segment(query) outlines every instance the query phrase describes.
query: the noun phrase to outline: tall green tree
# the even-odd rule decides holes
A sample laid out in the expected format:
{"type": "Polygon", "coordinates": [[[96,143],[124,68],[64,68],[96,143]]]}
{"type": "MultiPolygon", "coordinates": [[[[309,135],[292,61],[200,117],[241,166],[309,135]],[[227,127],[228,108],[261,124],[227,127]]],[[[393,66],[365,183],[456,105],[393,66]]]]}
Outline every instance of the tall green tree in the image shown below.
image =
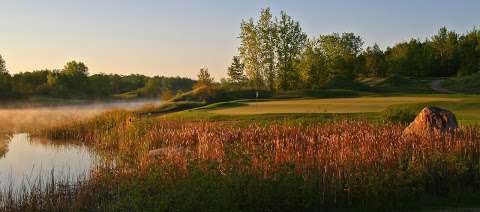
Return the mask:
{"type": "Polygon", "coordinates": [[[461,59],[460,63],[460,67],[458,71],[457,75],[462,76],[469,75],[473,73],[480,72],[480,31],[475,28],[469,32],[465,35],[461,36],[459,40],[459,55],[461,59]]]}
{"type": "Polygon", "coordinates": [[[372,45],[374,46],[369,47],[363,52],[362,56],[364,67],[363,71],[365,71],[364,75],[366,76],[373,77],[385,77],[386,75],[387,67],[384,54],[377,44],[372,45]]]}
{"type": "Polygon", "coordinates": [[[0,54],[0,98],[5,98],[10,97],[12,93],[11,88],[11,77],[6,67],[6,63],[2,56],[0,54]]]}
{"type": "Polygon", "coordinates": [[[277,90],[286,90],[293,89],[297,88],[299,82],[300,76],[299,71],[295,68],[294,64],[296,60],[299,56],[306,40],[307,36],[302,30],[298,21],[294,21],[286,12],[282,11],[279,18],[276,18],[275,22],[275,26],[277,35],[276,38],[277,70],[277,74],[278,78],[277,83],[277,90]]]}
{"type": "Polygon", "coordinates": [[[241,61],[240,57],[238,56],[234,56],[231,64],[228,68],[228,79],[231,83],[238,84],[242,84],[246,81],[246,77],[244,73],[245,67],[245,66],[241,61]]]}
{"type": "Polygon", "coordinates": [[[439,65],[439,76],[453,76],[457,71],[460,65],[458,59],[459,59],[458,48],[458,34],[453,31],[449,31],[446,27],[442,27],[437,34],[432,37],[430,44],[433,48],[435,53],[436,59],[439,65]]]}
{"type": "Polygon", "coordinates": [[[266,8],[261,10],[260,17],[257,23],[256,28],[258,36],[259,44],[259,55],[261,66],[260,66],[263,77],[265,82],[265,86],[271,90],[275,89],[275,80],[276,76],[275,65],[275,55],[277,34],[277,30],[274,22],[273,21],[273,17],[270,11],[270,8],[266,8]]]}
{"type": "Polygon", "coordinates": [[[325,57],[322,52],[320,45],[319,39],[312,38],[314,39],[308,39],[302,52],[299,59],[296,64],[297,68],[300,72],[301,88],[317,88],[326,82],[328,76],[326,72],[325,62],[325,57]]]}
{"type": "Polygon", "coordinates": [[[195,87],[210,86],[213,84],[214,80],[214,79],[210,74],[208,70],[208,68],[201,68],[198,74],[197,75],[197,82],[195,86],[195,87]]]}
{"type": "Polygon", "coordinates": [[[61,96],[68,97],[83,97],[87,96],[89,92],[89,87],[88,68],[83,62],[71,61],[67,62],[63,69],[58,73],[54,74],[50,77],[51,79],[49,84],[59,89],[57,93],[61,96]]]}
{"type": "Polygon", "coordinates": [[[241,26],[240,38],[241,44],[239,48],[240,56],[243,61],[245,65],[245,72],[251,86],[257,89],[263,88],[265,84],[264,79],[262,72],[262,66],[263,68],[262,60],[260,54],[261,50],[259,34],[258,33],[257,28],[252,18],[247,21],[242,21],[241,26]]]}
{"type": "Polygon", "coordinates": [[[409,41],[400,43],[391,48],[388,48],[385,53],[386,59],[388,66],[388,74],[397,74],[405,76],[419,77],[432,76],[439,76],[437,60],[435,58],[434,51],[428,43],[422,42],[416,39],[412,39],[409,41]]]}
{"type": "Polygon", "coordinates": [[[0,54],[0,73],[8,73],[8,71],[6,67],[6,63],[2,56],[0,54]]]}
{"type": "Polygon", "coordinates": [[[361,38],[353,33],[342,33],[342,35],[334,33],[330,35],[324,35],[320,36],[320,44],[327,61],[327,67],[329,74],[329,78],[333,78],[337,76],[342,76],[350,78],[354,78],[357,62],[357,56],[361,53],[364,42],[361,38]]]}

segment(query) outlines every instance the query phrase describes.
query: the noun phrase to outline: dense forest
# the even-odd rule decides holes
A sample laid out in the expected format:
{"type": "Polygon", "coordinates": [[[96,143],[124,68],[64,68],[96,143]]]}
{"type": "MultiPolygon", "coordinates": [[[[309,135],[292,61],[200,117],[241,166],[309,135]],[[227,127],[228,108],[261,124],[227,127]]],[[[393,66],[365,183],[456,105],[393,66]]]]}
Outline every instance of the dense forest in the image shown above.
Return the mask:
{"type": "Polygon", "coordinates": [[[400,75],[408,77],[443,77],[464,76],[480,71],[480,31],[475,28],[465,34],[459,34],[444,27],[440,29],[436,35],[424,40],[413,38],[382,50],[377,44],[364,48],[364,42],[361,37],[352,33],[336,33],[314,37],[309,37],[303,32],[299,22],[292,19],[287,13],[282,11],[279,17],[274,17],[268,8],[262,10],[258,20],[250,19],[241,22],[239,55],[234,57],[231,65],[228,69],[228,84],[244,86],[248,85],[254,88],[279,91],[285,90],[321,88],[342,80],[351,80],[368,77],[385,77],[395,75],[400,75]]]}
{"type": "Polygon", "coordinates": [[[24,72],[10,75],[6,68],[4,59],[0,55],[0,98],[5,99],[19,98],[38,97],[73,98],[97,98],[110,97],[114,95],[125,98],[134,97],[155,97],[162,96],[165,98],[169,98],[173,95],[186,91],[191,90],[195,81],[188,78],[156,76],[152,77],[136,74],[127,75],[109,74],[97,74],[89,75],[88,68],[84,63],[73,61],[69,62],[60,70],[43,70],[28,72],[24,72]]]}

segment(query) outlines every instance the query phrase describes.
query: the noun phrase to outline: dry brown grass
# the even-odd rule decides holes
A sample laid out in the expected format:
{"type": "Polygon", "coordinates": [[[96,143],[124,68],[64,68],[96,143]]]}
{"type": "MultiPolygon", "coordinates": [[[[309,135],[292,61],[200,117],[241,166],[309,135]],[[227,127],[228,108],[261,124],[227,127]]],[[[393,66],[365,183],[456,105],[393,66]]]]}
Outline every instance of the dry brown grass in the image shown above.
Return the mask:
{"type": "MultiPolygon", "coordinates": [[[[404,125],[384,125],[358,121],[350,121],[304,126],[297,126],[280,124],[260,125],[253,124],[246,127],[230,126],[220,122],[193,122],[141,119],[127,112],[113,112],[88,122],[46,131],[45,135],[55,138],[76,138],[92,144],[98,149],[115,153],[116,168],[95,173],[93,185],[85,188],[92,189],[91,193],[80,187],[75,193],[87,193],[80,200],[94,206],[120,210],[131,209],[133,195],[137,196],[136,203],[140,209],[153,208],[176,208],[186,204],[193,210],[205,207],[227,207],[221,209],[248,208],[260,210],[317,209],[324,207],[348,207],[363,206],[384,207],[388,205],[402,206],[404,201],[417,201],[424,196],[443,196],[456,195],[460,192],[480,192],[480,127],[466,127],[452,134],[429,136],[402,136],[404,125]],[[164,148],[156,157],[149,156],[148,151],[164,148]],[[204,201],[212,204],[201,206],[204,201]]],[[[71,200],[79,205],[75,197],[71,200]]]]}

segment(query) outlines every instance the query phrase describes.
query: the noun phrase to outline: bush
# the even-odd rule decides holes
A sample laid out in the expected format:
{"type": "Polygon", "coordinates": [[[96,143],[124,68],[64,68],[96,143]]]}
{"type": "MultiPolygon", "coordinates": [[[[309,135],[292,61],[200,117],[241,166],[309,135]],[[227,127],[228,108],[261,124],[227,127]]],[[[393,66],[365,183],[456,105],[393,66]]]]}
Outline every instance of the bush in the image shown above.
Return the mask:
{"type": "Polygon", "coordinates": [[[480,93],[480,71],[479,73],[473,74],[469,76],[463,77],[460,78],[447,80],[442,83],[442,86],[450,90],[466,93],[480,93]]]}
{"type": "Polygon", "coordinates": [[[413,121],[417,115],[423,108],[427,106],[427,104],[403,104],[401,105],[392,105],[388,107],[383,111],[381,112],[381,116],[382,120],[389,122],[398,123],[408,123],[413,121]]]}
{"type": "Polygon", "coordinates": [[[336,76],[331,79],[323,86],[322,85],[323,88],[334,89],[346,89],[364,91],[369,91],[371,90],[370,86],[367,85],[354,79],[349,78],[344,76],[336,76]]]}
{"type": "Polygon", "coordinates": [[[371,86],[372,90],[376,92],[425,92],[431,90],[430,84],[425,81],[416,80],[399,75],[394,74],[390,76],[385,78],[367,78],[362,81],[371,86]]]}

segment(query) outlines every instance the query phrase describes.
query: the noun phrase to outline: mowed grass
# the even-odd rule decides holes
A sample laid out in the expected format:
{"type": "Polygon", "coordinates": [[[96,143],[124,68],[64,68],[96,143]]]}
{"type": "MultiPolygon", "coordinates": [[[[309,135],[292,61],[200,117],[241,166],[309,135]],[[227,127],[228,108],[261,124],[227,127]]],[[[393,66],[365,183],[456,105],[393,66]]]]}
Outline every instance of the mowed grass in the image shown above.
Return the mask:
{"type": "Polygon", "coordinates": [[[255,102],[246,102],[243,104],[236,107],[228,107],[212,108],[209,112],[211,113],[225,115],[241,115],[290,113],[363,113],[380,112],[390,105],[401,104],[406,104],[428,102],[458,102],[462,100],[462,98],[451,96],[453,97],[417,96],[397,96],[395,97],[370,97],[348,98],[315,99],[301,99],[279,100],[255,102]]]}

